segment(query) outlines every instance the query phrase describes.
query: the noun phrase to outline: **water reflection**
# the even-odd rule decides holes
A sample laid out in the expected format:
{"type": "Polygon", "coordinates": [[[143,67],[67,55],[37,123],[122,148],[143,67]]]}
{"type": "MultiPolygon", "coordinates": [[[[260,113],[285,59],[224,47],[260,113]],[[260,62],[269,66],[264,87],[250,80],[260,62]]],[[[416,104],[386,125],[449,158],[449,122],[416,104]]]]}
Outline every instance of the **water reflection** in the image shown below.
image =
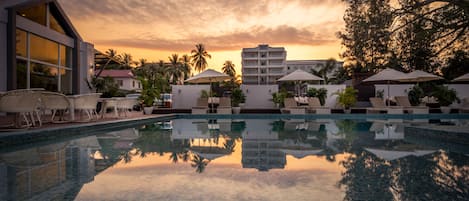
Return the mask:
{"type": "Polygon", "coordinates": [[[74,200],[85,184],[93,183],[96,175],[104,174],[117,166],[124,167],[143,160],[149,165],[157,157],[163,159],[158,162],[168,167],[185,166],[201,178],[212,168],[218,168],[219,162],[226,160],[238,160],[239,166],[245,171],[237,174],[251,175],[255,172],[267,172],[272,175],[279,170],[295,175],[287,170],[289,164],[294,162],[298,164],[321,160],[333,164],[339,164],[343,171],[337,172],[340,177],[336,182],[339,192],[343,190],[343,200],[466,200],[469,196],[469,147],[463,145],[451,146],[453,142],[428,144],[424,141],[418,142],[406,140],[405,126],[417,124],[425,126],[429,122],[400,122],[385,120],[354,121],[350,120],[329,120],[281,119],[277,120],[259,119],[234,120],[228,119],[176,119],[168,122],[160,122],[139,127],[104,133],[62,142],[52,142],[47,145],[40,145],[30,148],[0,153],[0,200],[74,200]]]}

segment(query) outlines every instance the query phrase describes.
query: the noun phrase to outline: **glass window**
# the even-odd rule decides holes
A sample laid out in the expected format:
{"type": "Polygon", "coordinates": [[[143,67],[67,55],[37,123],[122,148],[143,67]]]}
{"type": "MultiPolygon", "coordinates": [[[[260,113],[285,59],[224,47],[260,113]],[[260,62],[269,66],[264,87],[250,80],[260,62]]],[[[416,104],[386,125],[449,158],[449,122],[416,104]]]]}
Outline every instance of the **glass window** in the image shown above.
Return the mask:
{"type": "Polygon", "coordinates": [[[17,10],[17,14],[28,19],[40,24],[46,26],[46,4],[42,4],[40,5],[34,6],[17,10]]]}
{"type": "Polygon", "coordinates": [[[65,46],[61,44],[60,47],[60,61],[61,59],[60,65],[63,66],[71,68],[72,66],[72,48],[65,46]]]}
{"type": "Polygon", "coordinates": [[[17,89],[26,89],[27,87],[27,63],[26,61],[21,59],[18,59],[16,60],[17,64],[17,70],[16,68],[17,74],[17,89]]]}
{"type": "Polygon", "coordinates": [[[27,34],[25,31],[18,29],[16,29],[16,55],[18,56],[27,57],[27,34]]]}
{"type": "Polygon", "coordinates": [[[49,13],[49,26],[51,29],[63,34],[66,34],[64,29],[63,28],[59,23],[56,17],[50,12],[49,13]]]}
{"type": "Polygon", "coordinates": [[[30,58],[32,59],[41,61],[53,64],[58,64],[58,43],[51,41],[35,35],[34,34],[30,34],[30,58]]]}
{"type": "Polygon", "coordinates": [[[43,88],[50,91],[58,91],[58,68],[56,67],[46,65],[33,62],[31,62],[30,65],[30,88],[43,88]]]}
{"type": "Polygon", "coordinates": [[[62,68],[60,69],[61,83],[61,87],[60,91],[65,94],[71,94],[72,92],[72,72],[70,69],[66,69],[62,68]]]}

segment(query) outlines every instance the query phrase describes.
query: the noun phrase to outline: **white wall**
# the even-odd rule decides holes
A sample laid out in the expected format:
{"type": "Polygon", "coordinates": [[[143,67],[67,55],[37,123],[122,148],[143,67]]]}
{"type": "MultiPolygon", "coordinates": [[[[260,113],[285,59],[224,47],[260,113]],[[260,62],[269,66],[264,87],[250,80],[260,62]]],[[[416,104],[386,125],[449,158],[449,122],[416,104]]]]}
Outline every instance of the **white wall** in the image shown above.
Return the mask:
{"type": "Polygon", "coordinates": [[[275,106],[271,99],[272,99],[272,94],[277,92],[278,90],[278,85],[241,85],[241,89],[246,97],[246,101],[244,107],[245,108],[274,108],[275,106]]]}
{"type": "Polygon", "coordinates": [[[196,101],[200,96],[202,90],[204,90],[209,91],[210,87],[210,85],[171,85],[172,89],[172,107],[176,109],[190,109],[194,106],[196,105],[196,101]]]}
{"type": "MultiPolygon", "coordinates": [[[[135,90],[137,91],[142,89],[140,88],[139,87],[139,85],[140,81],[136,79],[130,78],[115,78],[116,82],[118,80],[122,80],[123,84],[123,85],[119,87],[120,89],[127,90],[135,90]],[[133,82],[135,82],[135,87],[133,87],[133,82]]],[[[141,84],[140,86],[141,87],[141,84]]]]}
{"type": "Polygon", "coordinates": [[[469,84],[447,84],[447,85],[450,89],[454,89],[457,93],[457,97],[461,99],[468,97],[469,97],[469,84]]]}
{"type": "Polygon", "coordinates": [[[309,90],[311,88],[315,88],[320,89],[318,88],[323,88],[327,89],[327,97],[325,101],[325,105],[324,106],[332,108],[336,108],[337,104],[337,96],[338,95],[334,94],[346,88],[346,85],[314,85],[308,84],[307,86],[307,90],[309,90]]]}
{"type": "MultiPolygon", "coordinates": [[[[402,96],[407,96],[408,92],[414,85],[415,84],[390,84],[389,87],[389,97],[402,96]]],[[[375,85],[375,95],[379,90],[383,90],[384,91],[383,96],[385,99],[388,95],[388,85],[384,84],[378,84],[380,85],[375,85]]]]}
{"type": "Polygon", "coordinates": [[[88,85],[85,80],[86,79],[91,82],[91,78],[94,73],[93,69],[95,68],[90,66],[94,66],[94,45],[86,42],[82,42],[80,48],[80,67],[79,74],[80,72],[79,80],[80,78],[79,85],[79,94],[83,94],[90,93],[94,90],[89,89],[88,85]]]}

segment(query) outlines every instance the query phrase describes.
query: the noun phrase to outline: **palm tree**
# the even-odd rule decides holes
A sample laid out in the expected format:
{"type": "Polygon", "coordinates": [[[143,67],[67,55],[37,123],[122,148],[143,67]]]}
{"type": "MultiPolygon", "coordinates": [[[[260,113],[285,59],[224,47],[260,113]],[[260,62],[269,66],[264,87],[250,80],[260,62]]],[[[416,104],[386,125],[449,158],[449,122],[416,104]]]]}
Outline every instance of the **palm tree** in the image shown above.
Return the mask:
{"type": "Polygon", "coordinates": [[[236,77],[236,73],[235,66],[232,62],[232,61],[227,60],[223,65],[222,70],[223,72],[231,77],[232,77],[232,79],[236,77]]]}
{"type": "Polygon", "coordinates": [[[197,173],[202,173],[205,169],[205,168],[208,164],[210,161],[196,154],[195,154],[193,159],[190,161],[192,161],[191,166],[195,168],[197,173]]]}
{"type": "Polygon", "coordinates": [[[121,57],[122,57],[122,61],[123,61],[124,68],[130,68],[132,64],[134,64],[135,63],[132,58],[131,54],[127,53],[123,53],[121,57]]]}
{"type": "Polygon", "coordinates": [[[139,63],[141,67],[145,65],[146,63],[147,65],[147,59],[141,58],[140,60],[139,58],[139,63]]]}
{"type": "Polygon", "coordinates": [[[205,70],[208,64],[206,58],[211,58],[211,56],[205,49],[204,45],[202,44],[196,44],[196,49],[193,49],[191,52],[192,65],[194,66],[195,70],[197,70],[199,72],[205,70]]]}
{"type": "Polygon", "coordinates": [[[167,70],[168,70],[169,76],[171,83],[176,84],[180,83],[180,79],[183,77],[182,64],[180,61],[178,54],[173,54],[169,57],[170,64],[167,70]]]}
{"type": "Polygon", "coordinates": [[[320,64],[321,69],[320,67],[319,71],[317,71],[313,69],[311,70],[313,74],[319,76],[324,79],[325,84],[328,84],[330,81],[328,74],[335,70],[336,69],[336,65],[337,61],[333,58],[331,58],[326,61],[325,65],[320,64]]]}
{"type": "Polygon", "coordinates": [[[192,66],[191,68],[190,56],[189,56],[186,54],[184,54],[180,59],[181,64],[182,62],[182,68],[184,75],[184,80],[188,79],[189,76],[191,72],[191,70],[192,66]]]}

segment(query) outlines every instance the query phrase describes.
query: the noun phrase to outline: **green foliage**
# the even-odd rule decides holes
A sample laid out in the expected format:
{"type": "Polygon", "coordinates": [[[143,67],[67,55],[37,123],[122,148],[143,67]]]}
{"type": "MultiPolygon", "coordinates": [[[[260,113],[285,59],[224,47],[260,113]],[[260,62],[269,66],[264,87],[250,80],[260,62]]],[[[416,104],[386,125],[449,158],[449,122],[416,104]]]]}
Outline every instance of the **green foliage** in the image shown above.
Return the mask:
{"type": "Polygon", "coordinates": [[[383,98],[384,96],[384,90],[378,90],[375,95],[375,96],[379,98],[383,98]]]}
{"type": "Polygon", "coordinates": [[[357,95],[358,91],[352,87],[347,87],[346,89],[341,91],[337,93],[338,97],[338,101],[340,105],[341,105],[346,109],[347,109],[356,104],[357,100],[357,95]]]}
{"type": "Polygon", "coordinates": [[[147,107],[153,106],[155,99],[159,97],[160,95],[160,91],[156,88],[154,86],[152,82],[151,82],[147,79],[141,77],[137,78],[139,79],[142,85],[142,90],[141,95],[139,98],[143,105],[147,107]]]}
{"type": "Polygon", "coordinates": [[[448,58],[446,62],[447,64],[444,68],[440,69],[446,79],[451,80],[452,80],[457,77],[461,76],[467,73],[469,73],[469,68],[465,67],[469,65],[469,51],[459,50],[452,52],[452,57],[448,58]]]}
{"type": "Polygon", "coordinates": [[[421,101],[421,100],[425,95],[423,89],[417,85],[413,85],[415,86],[408,92],[409,102],[413,105],[420,105],[421,101]]]}
{"type": "Polygon", "coordinates": [[[232,105],[235,107],[239,107],[240,102],[241,103],[244,103],[245,101],[245,96],[242,91],[242,90],[238,88],[234,88],[236,89],[233,89],[231,96],[232,105]]]}
{"type": "Polygon", "coordinates": [[[460,101],[458,97],[457,98],[457,93],[454,89],[450,89],[446,86],[440,85],[436,87],[436,88],[432,93],[433,96],[438,99],[440,106],[447,106],[451,104],[455,101],[459,102],[460,101]]]}
{"type": "Polygon", "coordinates": [[[209,96],[210,96],[208,91],[204,90],[201,90],[200,97],[201,98],[209,98],[209,96]]]}
{"type": "Polygon", "coordinates": [[[97,93],[102,93],[101,97],[105,98],[116,97],[121,97],[126,95],[123,92],[119,90],[119,86],[112,77],[93,77],[91,81],[91,84],[95,89],[97,93]]]}
{"type": "Polygon", "coordinates": [[[293,97],[293,94],[289,93],[285,88],[282,88],[280,91],[272,94],[272,99],[273,103],[277,104],[280,107],[284,107],[284,99],[287,98],[293,97]]]}
{"type": "Polygon", "coordinates": [[[325,104],[325,100],[327,97],[327,89],[323,88],[318,89],[314,88],[312,88],[308,90],[306,96],[309,97],[317,97],[319,100],[321,105],[323,105],[325,104]]]}

